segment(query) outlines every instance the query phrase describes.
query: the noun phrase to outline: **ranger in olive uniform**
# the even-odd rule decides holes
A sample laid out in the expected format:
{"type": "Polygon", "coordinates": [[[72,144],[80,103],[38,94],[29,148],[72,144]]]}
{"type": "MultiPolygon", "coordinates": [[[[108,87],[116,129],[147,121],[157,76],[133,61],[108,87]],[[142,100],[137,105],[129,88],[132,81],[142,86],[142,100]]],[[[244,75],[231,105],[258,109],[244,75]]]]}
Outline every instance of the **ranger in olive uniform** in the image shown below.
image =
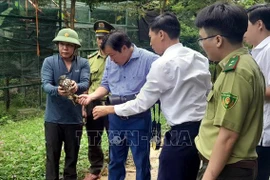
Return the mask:
{"type": "Polygon", "coordinates": [[[214,73],[216,76],[214,79],[215,83],[207,98],[208,103],[205,115],[200,126],[199,133],[195,139],[195,143],[203,162],[203,165],[198,174],[198,179],[209,180],[218,180],[222,179],[235,180],[254,180],[256,176],[257,162],[256,146],[259,142],[262,129],[263,117],[263,109],[265,89],[265,85],[263,76],[258,66],[249,53],[247,49],[243,47],[243,36],[248,26],[247,15],[244,9],[236,6],[222,3],[217,3],[203,9],[198,15],[196,21],[196,25],[199,29],[200,38],[198,41],[205,51],[209,58],[214,61],[219,62],[214,73]],[[224,22],[230,22],[229,24],[224,22]]]}
{"type": "MultiPolygon", "coordinates": [[[[108,121],[107,116],[99,118],[98,120],[93,120],[92,109],[97,105],[102,105],[102,100],[96,100],[87,106],[87,120],[86,127],[88,138],[88,157],[90,164],[90,172],[85,178],[85,180],[99,179],[101,171],[103,167],[104,161],[104,155],[102,151],[101,144],[101,138],[104,130],[104,126],[108,131],[108,121]]],[[[99,86],[101,82],[102,77],[105,66],[106,58],[107,57],[103,51],[100,48],[104,35],[108,34],[108,33],[115,28],[107,22],[102,20],[101,20],[94,23],[94,30],[96,34],[96,39],[99,50],[88,56],[90,67],[91,76],[90,81],[90,85],[88,93],[93,93],[99,86]]]]}

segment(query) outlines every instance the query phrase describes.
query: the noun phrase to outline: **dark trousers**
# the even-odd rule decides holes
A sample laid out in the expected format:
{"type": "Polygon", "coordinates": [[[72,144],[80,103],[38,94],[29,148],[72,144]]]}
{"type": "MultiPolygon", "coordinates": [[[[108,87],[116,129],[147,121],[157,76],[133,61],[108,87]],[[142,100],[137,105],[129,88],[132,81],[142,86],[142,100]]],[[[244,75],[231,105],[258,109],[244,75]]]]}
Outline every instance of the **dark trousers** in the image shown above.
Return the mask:
{"type": "Polygon", "coordinates": [[[129,149],[130,147],[136,169],[136,180],[151,180],[150,167],[150,162],[149,158],[150,152],[150,140],[151,116],[150,111],[146,113],[144,117],[134,117],[127,119],[122,119],[118,116],[114,114],[109,116],[109,128],[110,152],[109,175],[109,180],[124,180],[126,174],[125,167],[129,149]]]}
{"type": "Polygon", "coordinates": [[[258,173],[257,180],[269,180],[270,174],[270,147],[257,146],[256,151],[257,149],[258,157],[258,173]]]}
{"type": "MultiPolygon", "coordinates": [[[[250,168],[236,167],[233,165],[226,165],[223,170],[222,170],[220,174],[216,179],[217,180],[254,180],[256,176],[257,167],[257,163],[254,163],[255,167],[254,168],[250,168]]],[[[197,178],[197,180],[201,180],[202,179],[205,172],[208,164],[207,162],[203,162],[202,166],[199,171],[197,178]]]]}
{"type": "Polygon", "coordinates": [[[46,152],[46,180],[59,180],[59,162],[61,154],[62,145],[64,142],[65,160],[64,171],[63,175],[65,180],[77,180],[77,174],[76,167],[78,158],[78,154],[80,145],[80,141],[82,134],[82,124],[57,124],[53,123],[45,122],[45,130],[46,152]]]}
{"type": "Polygon", "coordinates": [[[199,164],[200,162],[197,150],[194,143],[194,138],[198,133],[200,122],[189,122],[185,123],[175,126],[173,126],[170,131],[166,132],[164,139],[164,145],[163,145],[159,159],[159,163],[158,180],[196,180],[197,173],[199,169],[199,164]]]}
{"type": "Polygon", "coordinates": [[[102,135],[105,127],[105,130],[106,128],[108,134],[108,117],[106,116],[100,118],[96,120],[93,120],[93,118],[92,111],[95,106],[100,105],[101,105],[101,101],[93,101],[87,108],[87,120],[86,127],[88,139],[88,157],[90,164],[90,169],[89,167],[90,173],[97,175],[100,174],[104,164],[104,155],[101,146],[102,139],[102,135]]]}

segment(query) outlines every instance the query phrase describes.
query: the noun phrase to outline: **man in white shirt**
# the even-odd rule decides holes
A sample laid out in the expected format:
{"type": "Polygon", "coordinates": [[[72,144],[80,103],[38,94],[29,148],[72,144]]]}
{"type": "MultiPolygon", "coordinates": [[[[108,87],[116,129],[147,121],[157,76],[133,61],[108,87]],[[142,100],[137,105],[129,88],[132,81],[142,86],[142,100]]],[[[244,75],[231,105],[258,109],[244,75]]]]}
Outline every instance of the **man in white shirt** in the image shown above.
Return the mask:
{"type": "Polygon", "coordinates": [[[255,5],[247,9],[248,16],[249,20],[248,24],[248,28],[244,36],[246,42],[254,47],[251,52],[253,57],[259,65],[264,76],[265,77],[266,89],[264,108],[264,119],[262,136],[259,145],[257,146],[258,160],[258,175],[257,180],[269,180],[270,174],[270,4],[263,4],[261,5],[255,5]]]}
{"type": "MultiPolygon", "coordinates": [[[[150,108],[160,99],[161,109],[167,121],[171,128],[165,135],[164,144],[159,159],[160,160],[158,178],[160,180],[176,179],[181,180],[195,180],[199,167],[199,157],[193,140],[198,133],[200,122],[205,112],[206,104],[206,95],[211,86],[208,59],[198,52],[185,47],[179,42],[180,30],[180,24],[175,15],[169,13],[165,13],[156,17],[150,25],[149,35],[150,39],[150,44],[155,52],[162,56],[154,62],[153,62],[146,82],[139,93],[134,100],[129,101],[123,104],[112,106],[97,106],[93,111],[94,119],[111,113],[115,113],[119,116],[129,116],[143,112],[150,108]]],[[[80,104],[88,104],[92,99],[86,95],[82,95],[80,98],[80,104]]]]}

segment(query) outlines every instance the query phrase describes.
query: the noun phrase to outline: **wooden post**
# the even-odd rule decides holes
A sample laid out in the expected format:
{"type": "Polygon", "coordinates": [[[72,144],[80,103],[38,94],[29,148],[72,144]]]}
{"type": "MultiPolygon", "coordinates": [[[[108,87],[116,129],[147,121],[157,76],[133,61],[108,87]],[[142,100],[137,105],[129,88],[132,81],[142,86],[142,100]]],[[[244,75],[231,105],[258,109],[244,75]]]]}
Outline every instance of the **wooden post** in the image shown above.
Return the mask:
{"type": "MultiPolygon", "coordinates": [[[[10,96],[9,89],[7,88],[5,89],[4,90],[4,96],[6,104],[6,111],[8,111],[10,107],[10,96]]],[[[9,77],[6,77],[5,80],[6,87],[10,86],[9,85],[9,77]]]]}

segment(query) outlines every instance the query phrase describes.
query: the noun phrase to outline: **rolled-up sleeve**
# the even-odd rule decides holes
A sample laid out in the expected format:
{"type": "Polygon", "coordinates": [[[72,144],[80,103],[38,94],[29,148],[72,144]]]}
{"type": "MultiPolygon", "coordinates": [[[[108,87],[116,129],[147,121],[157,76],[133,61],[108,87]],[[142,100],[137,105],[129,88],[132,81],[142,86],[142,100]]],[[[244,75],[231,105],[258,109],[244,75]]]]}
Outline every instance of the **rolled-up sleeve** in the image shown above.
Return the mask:
{"type": "Polygon", "coordinates": [[[106,89],[110,92],[110,90],[108,82],[108,70],[110,66],[110,62],[109,55],[106,60],[106,63],[104,73],[102,78],[101,85],[100,86],[104,87],[106,89]]]}

